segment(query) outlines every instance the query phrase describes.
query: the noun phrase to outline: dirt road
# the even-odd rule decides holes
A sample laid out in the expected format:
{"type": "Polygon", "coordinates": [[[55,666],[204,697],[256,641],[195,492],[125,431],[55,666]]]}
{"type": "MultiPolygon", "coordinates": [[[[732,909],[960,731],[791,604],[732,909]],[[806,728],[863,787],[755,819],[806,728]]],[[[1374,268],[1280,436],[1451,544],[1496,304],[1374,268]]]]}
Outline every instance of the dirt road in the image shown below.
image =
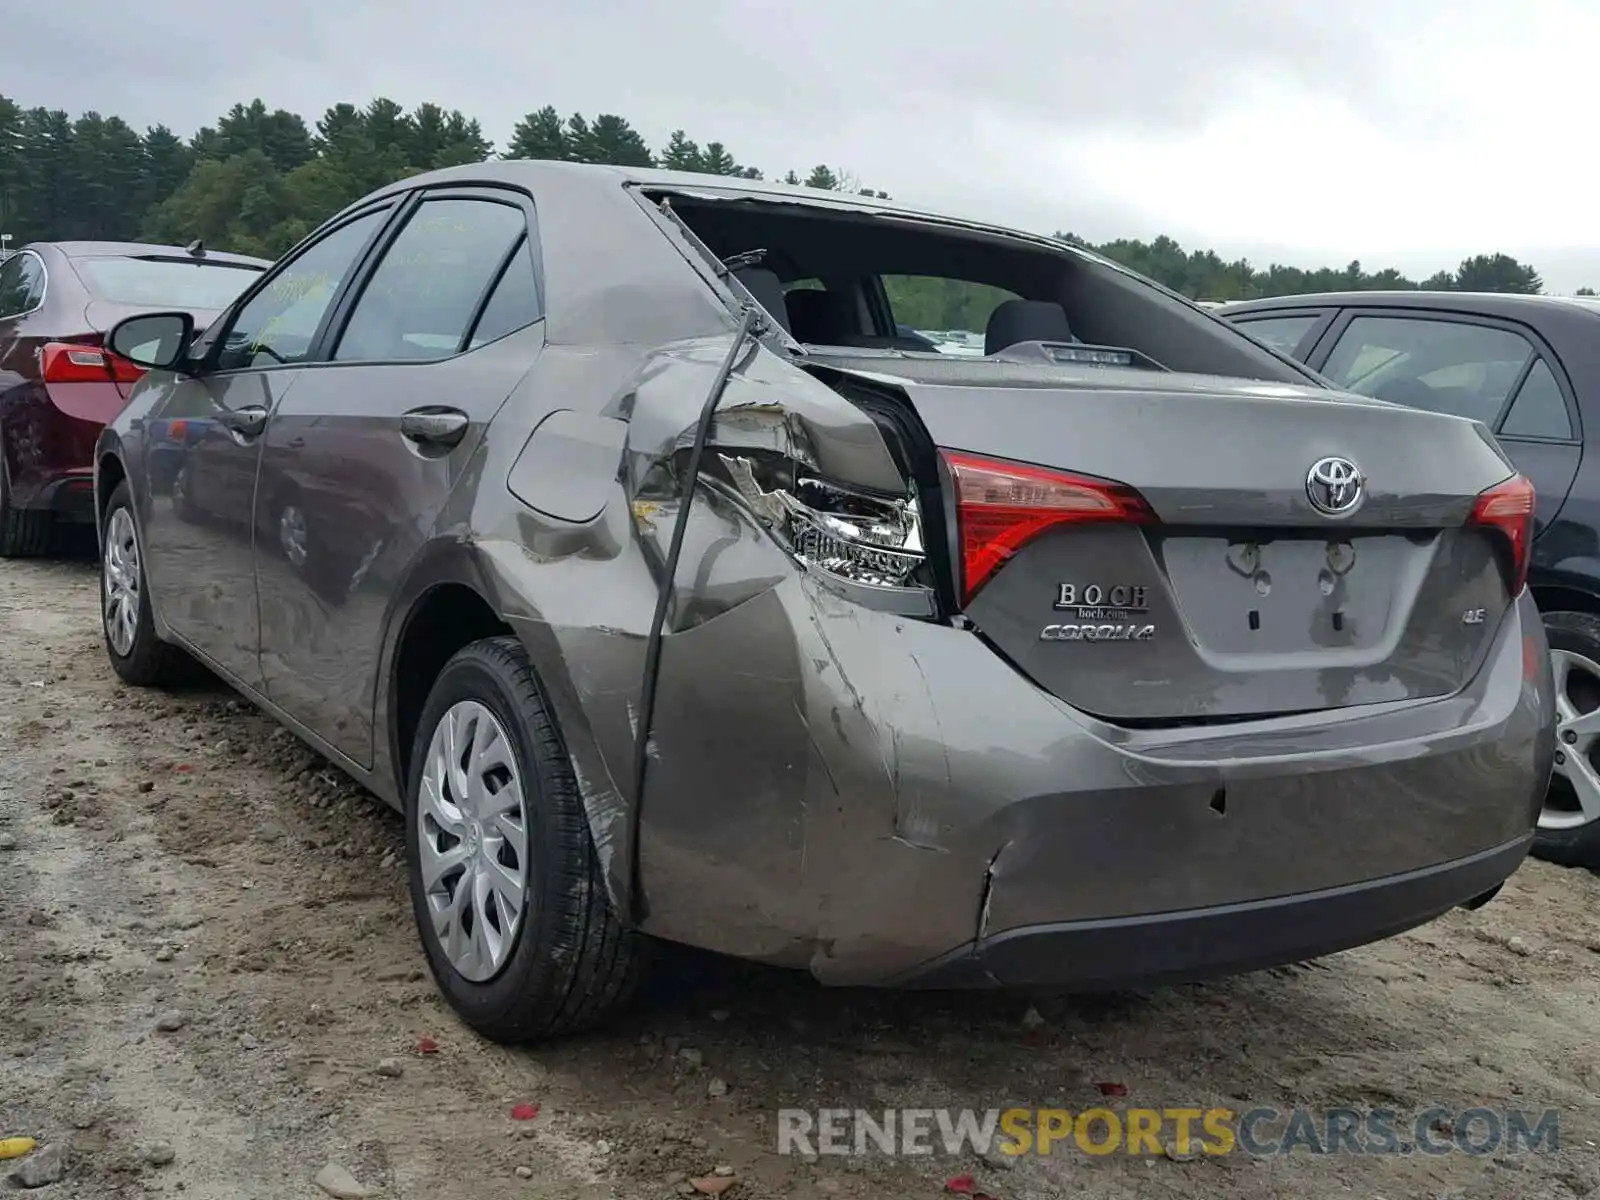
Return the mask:
{"type": "Polygon", "coordinates": [[[93,1198],[171,1192],[200,1200],[321,1196],[311,1178],[331,1161],[386,1198],[670,1197],[721,1165],[736,1175],[730,1200],[768,1196],[936,1197],[961,1172],[995,1197],[1539,1197],[1587,1196],[1600,1185],[1600,880],[1530,862],[1493,903],[1380,945],[1311,965],[1214,984],[1089,1000],[1025,998],[827,993],[791,976],[688,958],[674,963],[637,1014],[609,1033],[522,1052],[477,1042],[444,1009],[425,975],[405,896],[399,820],[224,689],[166,696],[123,689],[103,660],[92,562],[53,564],[0,563],[0,1137],[24,1134],[65,1150],[65,1178],[38,1194],[93,1198]],[[1492,1155],[1092,1156],[1073,1149],[1003,1164],[947,1155],[807,1158],[776,1153],[778,1109],[1047,1105],[1079,1110],[1096,1105],[1163,1107],[1560,1110],[1559,1151],[1492,1155]],[[536,1119],[512,1119],[517,1104],[538,1105],[536,1119]]]}

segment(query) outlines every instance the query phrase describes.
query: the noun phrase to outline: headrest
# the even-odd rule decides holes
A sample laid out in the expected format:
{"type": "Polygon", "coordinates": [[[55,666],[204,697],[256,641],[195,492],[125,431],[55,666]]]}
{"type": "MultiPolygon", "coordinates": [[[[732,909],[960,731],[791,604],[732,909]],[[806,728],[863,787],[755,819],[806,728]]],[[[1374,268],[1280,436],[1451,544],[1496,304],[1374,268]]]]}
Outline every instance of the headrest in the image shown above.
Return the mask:
{"type": "Polygon", "coordinates": [[[791,332],[798,341],[817,344],[844,344],[841,340],[858,331],[853,316],[853,302],[850,296],[829,291],[806,288],[791,290],[786,296],[791,332]]]}
{"type": "Polygon", "coordinates": [[[745,267],[731,273],[748,290],[761,305],[787,332],[790,328],[787,308],[781,283],[777,275],[769,269],[758,267],[745,267]]]}
{"type": "Polygon", "coordinates": [[[1017,299],[1003,302],[995,308],[988,320],[985,335],[985,355],[992,355],[1013,345],[1033,341],[1070,342],[1074,340],[1064,309],[1058,303],[1017,299]]]}

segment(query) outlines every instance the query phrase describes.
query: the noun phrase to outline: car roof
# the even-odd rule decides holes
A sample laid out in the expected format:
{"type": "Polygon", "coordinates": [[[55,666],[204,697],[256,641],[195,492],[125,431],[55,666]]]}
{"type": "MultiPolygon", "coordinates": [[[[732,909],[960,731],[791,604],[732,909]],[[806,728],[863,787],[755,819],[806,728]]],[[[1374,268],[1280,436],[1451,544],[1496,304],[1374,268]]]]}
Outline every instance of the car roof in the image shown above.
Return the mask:
{"type": "Polygon", "coordinates": [[[537,159],[492,159],[481,163],[441,169],[401,179],[382,191],[404,190],[467,178],[498,181],[513,184],[581,187],[633,183],[647,187],[704,190],[836,205],[870,211],[892,209],[914,215],[946,217],[891,200],[850,193],[733,176],[608,164],[589,164],[537,159]]]}
{"type": "Polygon", "coordinates": [[[1577,309],[1600,315],[1600,298],[1484,292],[1409,290],[1355,291],[1297,294],[1229,303],[1220,310],[1222,315],[1230,316],[1247,312],[1304,308],[1379,306],[1397,308],[1431,309],[1446,308],[1492,316],[1525,317],[1538,309],[1569,311],[1577,309]]]}
{"type": "Polygon", "coordinates": [[[629,185],[687,194],[698,193],[714,198],[801,204],[847,212],[888,214],[953,225],[1039,243],[1114,266],[1119,266],[1102,256],[1052,236],[953,213],[860,194],[730,176],[606,164],[585,164],[552,160],[494,159],[481,163],[438,170],[401,179],[362,198],[351,210],[375,198],[431,186],[482,183],[518,186],[537,192],[551,188],[580,189],[629,185]]]}
{"type": "MultiPolygon", "coordinates": [[[[94,241],[57,241],[32,243],[23,249],[44,246],[51,247],[69,259],[97,257],[142,257],[157,256],[187,259],[192,258],[185,247],[136,242],[94,241]]],[[[265,268],[271,265],[271,261],[255,257],[210,250],[205,250],[204,261],[265,268]]]]}

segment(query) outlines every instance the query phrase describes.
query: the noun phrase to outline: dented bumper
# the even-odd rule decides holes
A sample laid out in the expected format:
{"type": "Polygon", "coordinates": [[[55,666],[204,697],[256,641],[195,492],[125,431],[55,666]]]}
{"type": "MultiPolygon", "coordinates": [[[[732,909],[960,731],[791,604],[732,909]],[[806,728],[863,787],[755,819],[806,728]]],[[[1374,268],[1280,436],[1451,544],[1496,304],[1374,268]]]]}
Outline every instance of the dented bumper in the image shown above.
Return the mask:
{"type": "Polygon", "coordinates": [[[1180,911],[1078,921],[1042,922],[983,936],[895,981],[902,986],[926,988],[1041,987],[1091,991],[1213,977],[1315,958],[1387,937],[1426,922],[1498,887],[1521,863],[1531,845],[1531,833],[1463,859],[1379,879],[1280,897],[1180,911]]]}
{"type": "Polygon", "coordinates": [[[672,638],[641,835],[641,882],[650,905],[646,927],[666,937],[808,970],[829,984],[1109,986],[1238,970],[1309,957],[1391,935],[1495,887],[1525,855],[1553,754],[1553,710],[1541,625],[1526,597],[1507,615],[1481,672],[1455,696],[1198,728],[1130,730],[1095,721],[1034,686],[972,632],[866,610],[799,576],[672,638]]]}

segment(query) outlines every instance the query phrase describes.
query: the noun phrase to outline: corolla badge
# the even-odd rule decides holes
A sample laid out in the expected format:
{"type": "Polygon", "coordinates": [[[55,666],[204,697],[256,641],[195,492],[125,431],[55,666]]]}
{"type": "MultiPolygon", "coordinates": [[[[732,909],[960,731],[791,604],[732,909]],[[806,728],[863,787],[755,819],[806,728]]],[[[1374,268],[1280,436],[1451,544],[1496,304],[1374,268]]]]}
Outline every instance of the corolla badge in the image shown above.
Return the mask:
{"type": "Polygon", "coordinates": [[[1364,497],[1364,477],[1355,463],[1343,457],[1327,456],[1316,461],[1309,470],[1306,481],[1306,492],[1311,505],[1326,516],[1344,516],[1354,512],[1364,497]]]}

